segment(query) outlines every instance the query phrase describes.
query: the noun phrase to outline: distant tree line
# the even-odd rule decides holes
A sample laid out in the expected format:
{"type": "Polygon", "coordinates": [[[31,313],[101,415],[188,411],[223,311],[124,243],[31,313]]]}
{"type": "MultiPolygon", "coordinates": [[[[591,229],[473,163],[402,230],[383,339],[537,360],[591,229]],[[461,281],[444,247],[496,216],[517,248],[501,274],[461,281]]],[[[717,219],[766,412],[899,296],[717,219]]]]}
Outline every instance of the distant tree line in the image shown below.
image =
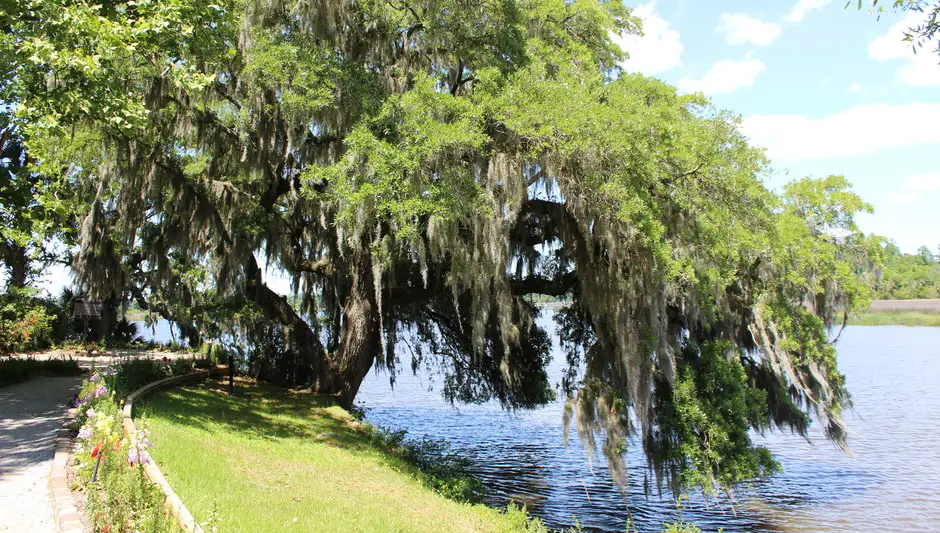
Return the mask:
{"type": "Polygon", "coordinates": [[[874,298],[879,299],[917,299],[936,298],[940,297],[940,246],[937,254],[933,254],[927,246],[921,246],[916,254],[904,254],[895,243],[889,242],[885,247],[885,254],[880,271],[874,280],[874,298]]]}

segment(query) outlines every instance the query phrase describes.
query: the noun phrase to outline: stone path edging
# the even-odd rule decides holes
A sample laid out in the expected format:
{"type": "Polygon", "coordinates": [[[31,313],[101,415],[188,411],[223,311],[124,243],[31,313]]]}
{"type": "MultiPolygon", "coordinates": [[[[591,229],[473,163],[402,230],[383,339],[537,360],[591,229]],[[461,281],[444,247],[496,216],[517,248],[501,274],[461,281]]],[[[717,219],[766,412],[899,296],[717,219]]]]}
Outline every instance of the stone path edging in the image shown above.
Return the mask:
{"type": "MultiPolygon", "coordinates": [[[[82,517],[77,508],[76,502],[70,490],[67,472],[74,445],[74,440],[70,426],[77,416],[78,412],[76,408],[69,409],[65,421],[57,432],[55,443],[55,452],[50,475],[49,486],[55,524],[59,533],[84,533],[82,517]]],[[[136,437],[137,430],[132,418],[135,401],[160,390],[202,381],[212,376],[227,372],[227,366],[220,366],[209,370],[200,370],[187,374],[163,379],[144,386],[127,396],[122,412],[122,425],[125,436],[132,442],[136,437]]],[[[183,530],[192,533],[205,533],[173,490],[156,464],[152,462],[144,466],[145,474],[149,480],[159,486],[166,496],[166,504],[183,530]]]]}
{"type": "Polygon", "coordinates": [[[70,489],[68,478],[68,465],[71,457],[74,441],[70,426],[78,415],[78,408],[70,408],[67,412],[66,418],[57,432],[55,440],[54,455],[49,480],[50,498],[52,505],[53,520],[59,533],[83,533],[82,516],[78,510],[75,500],[70,489]]]}

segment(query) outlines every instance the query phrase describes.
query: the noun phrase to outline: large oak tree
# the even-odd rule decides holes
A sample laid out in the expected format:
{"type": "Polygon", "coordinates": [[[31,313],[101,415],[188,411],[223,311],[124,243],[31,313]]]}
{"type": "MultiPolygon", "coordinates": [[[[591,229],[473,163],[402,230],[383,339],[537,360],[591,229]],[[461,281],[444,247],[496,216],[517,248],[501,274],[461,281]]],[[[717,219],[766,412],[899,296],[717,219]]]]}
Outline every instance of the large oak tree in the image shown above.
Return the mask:
{"type": "Polygon", "coordinates": [[[867,260],[851,216],[864,206],[840,178],[800,182],[779,199],[759,181],[769,163],[739,132],[736,117],[715,109],[702,95],[681,95],[664,82],[620,71],[624,55],[609,35],[639,30],[638,23],[620,3],[595,0],[188,0],[84,1],[10,0],[2,16],[4,53],[14,58],[15,105],[46,175],[56,175],[89,199],[76,266],[89,289],[104,297],[134,296],[186,325],[193,338],[238,306],[229,330],[270,336],[309,385],[349,406],[370,367],[400,365],[396,342],[416,341],[411,364],[431,362],[445,369],[445,394],[463,402],[495,398],[510,408],[533,406],[553,398],[545,370],[550,344],[526,295],[571,296],[557,318],[573,373],[566,382],[570,413],[586,442],[604,434],[604,452],[618,477],[627,434],[637,432],[656,472],[675,486],[699,485],[707,490],[767,473],[775,467],[767,451],[753,446],[747,430],[779,426],[804,432],[812,415],[823,419],[830,437],[844,444],[842,410],[849,401],[826,330],[840,313],[864,303],[866,292],[853,267],[867,260]],[[263,273],[268,264],[291,278],[296,299],[272,291],[263,273]]]}

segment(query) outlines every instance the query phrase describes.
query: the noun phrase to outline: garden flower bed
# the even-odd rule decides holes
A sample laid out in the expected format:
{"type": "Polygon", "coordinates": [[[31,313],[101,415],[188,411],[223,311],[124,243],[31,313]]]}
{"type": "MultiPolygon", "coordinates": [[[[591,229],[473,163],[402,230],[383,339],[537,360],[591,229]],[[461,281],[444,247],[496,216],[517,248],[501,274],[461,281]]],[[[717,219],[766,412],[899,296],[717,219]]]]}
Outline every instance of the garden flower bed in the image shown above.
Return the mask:
{"type": "Polygon", "coordinates": [[[142,467],[151,461],[149,451],[152,446],[147,429],[142,429],[131,439],[123,435],[122,419],[116,397],[105,382],[101,373],[95,373],[86,382],[79,396],[79,415],[75,421],[80,425],[73,465],[75,480],[86,495],[84,514],[86,522],[95,532],[106,533],[132,531],[161,533],[178,531],[175,521],[164,509],[165,496],[160,489],[146,478],[142,467]]]}
{"type": "Polygon", "coordinates": [[[72,482],[84,496],[84,518],[87,526],[95,532],[135,532],[160,533],[180,531],[176,519],[167,509],[166,496],[161,488],[149,479],[145,472],[146,466],[153,462],[150,453],[153,446],[148,428],[141,426],[128,435],[123,423],[123,397],[144,385],[169,377],[186,375],[198,367],[205,367],[209,362],[200,360],[142,360],[126,362],[109,372],[95,371],[84,383],[80,392],[73,401],[79,412],[74,423],[78,430],[72,461],[72,482]]]}

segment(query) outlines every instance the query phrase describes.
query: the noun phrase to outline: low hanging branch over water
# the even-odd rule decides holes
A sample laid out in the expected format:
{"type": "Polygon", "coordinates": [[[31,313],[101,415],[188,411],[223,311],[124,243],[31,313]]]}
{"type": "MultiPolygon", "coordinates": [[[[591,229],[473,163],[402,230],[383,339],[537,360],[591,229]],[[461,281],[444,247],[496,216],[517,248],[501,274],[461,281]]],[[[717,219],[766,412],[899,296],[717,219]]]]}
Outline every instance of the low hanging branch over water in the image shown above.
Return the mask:
{"type": "Polygon", "coordinates": [[[248,344],[257,373],[331,394],[349,406],[373,364],[394,371],[400,364],[397,341],[414,338],[411,368],[432,363],[445,370],[444,392],[451,400],[480,402],[495,398],[508,408],[530,408],[554,399],[545,369],[551,344],[527,295],[571,296],[556,318],[571,369],[565,379],[568,413],[590,451],[598,440],[617,481],[625,482],[623,459],[628,434],[638,433],[653,472],[676,491],[696,485],[708,492],[772,472],[777,465],[766,450],[753,446],[748,431],[780,427],[804,433],[812,417],[827,423],[830,438],[846,444],[841,412],[850,402],[825,331],[837,313],[866,305],[866,285],[854,275],[872,245],[854,226],[853,214],[867,208],[839,177],[797,182],[778,198],[759,181],[769,163],[738,131],[738,119],[659,81],[620,71],[624,55],[609,34],[638,32],[640,22],[619,4],[591,0],[511,2],[316,2],[175,0],[171,2],[29,2],[29,18],[8,10],[2,51],[19,65],[4,89],[18,102],[24,130],[43,171],[74,187],[87,206],[77,267],[97,297],[150,299],[177,319],[214,335],[233,334],[248,344]],[[292,281],[293,300],[277,294],[268,284],[265,266],[284,273],[292,281]]]}

